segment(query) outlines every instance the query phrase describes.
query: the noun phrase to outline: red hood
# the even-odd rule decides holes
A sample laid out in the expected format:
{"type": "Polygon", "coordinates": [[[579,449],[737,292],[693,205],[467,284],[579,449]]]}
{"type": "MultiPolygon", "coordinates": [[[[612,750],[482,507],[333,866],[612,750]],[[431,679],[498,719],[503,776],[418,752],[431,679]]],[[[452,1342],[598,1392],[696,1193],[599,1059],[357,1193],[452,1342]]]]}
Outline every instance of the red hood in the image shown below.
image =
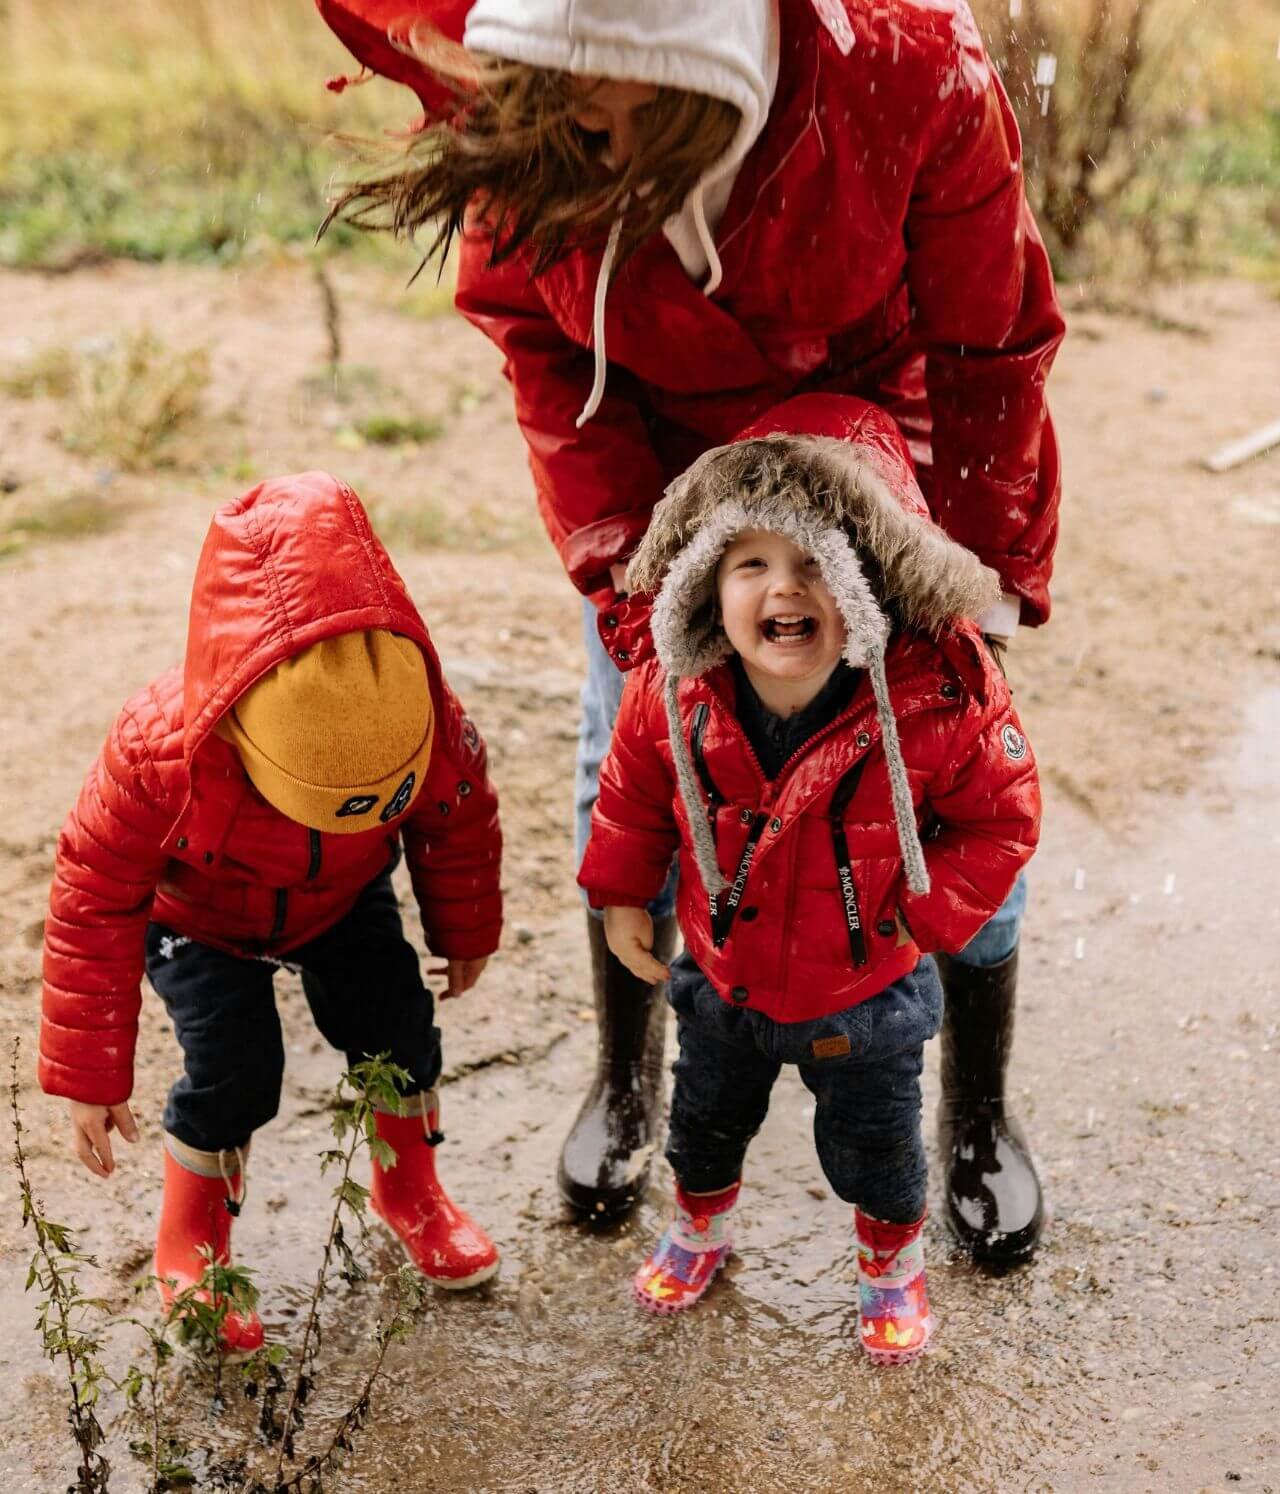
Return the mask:
{"type": "Polygon", "coordinates": [[[220,718],[245,690],[277,664],[327,637],[370,628],[385,629],[413,639],[424,650],[432,683],[439,679],[439,665],[425,625],[352,489],[325,472],[309,472],[269,480],[216,510],[198,562],[192,590],[184,671],[184,754],[188,762],[220,718]]]}

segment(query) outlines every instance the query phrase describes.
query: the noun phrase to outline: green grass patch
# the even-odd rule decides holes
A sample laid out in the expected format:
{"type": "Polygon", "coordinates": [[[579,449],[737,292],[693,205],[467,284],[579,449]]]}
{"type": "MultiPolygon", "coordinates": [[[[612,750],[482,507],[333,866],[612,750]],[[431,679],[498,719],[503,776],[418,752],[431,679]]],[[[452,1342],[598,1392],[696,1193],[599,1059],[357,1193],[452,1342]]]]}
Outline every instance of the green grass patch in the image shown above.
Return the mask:
{"type": "Polygon", "coordinates": [[[355,429],[359,436],[369,444],[384,446],[394,446],[425,443],[438,439],[443,433],[444,427],[442,421],[412,416],[402,417],[386,414],[373,414],[356,423],[355,429]]]}
{"type": "MultiPolygon", "coordinates": [[[[356,67],[310,5],[294,0],[164,0],[106,0],[90,26],[73,0],[11,0],[0,13],[4,45],[0,59],[0,262],[21,266],[65,265],[96,253],[145,260],[234,260],[262,241],[310,244],[326,208],[329,177],[346,159],[325,137],[339,131],[372,138],[412,117],[414,102],[408,91],[383,85],[336,96],[325,91],[324,78],[356,67]]],[[[377,243],[339,225],[327,240],[336,251],[377,243]]]]}
{"type": "Polygon", "coordinates": [[[20,554],[33,543],[76,540],[106,532],[118,526],[127,514],[127,506],[98,492],[86,490],[55,496],[43,496],[28,500],[0,499],[0,559],[10,559],[20,554]]]}
{"type": "Polygon", "coordinates": [[[390,499],[374,498],[366,502],[374,529],[393,556],[398,549],[432,549],[478,551],[520,550],[541,541],[541,534],[530,504],[498,509],[477,501],[462,502],[430,494],[390,499]]]}

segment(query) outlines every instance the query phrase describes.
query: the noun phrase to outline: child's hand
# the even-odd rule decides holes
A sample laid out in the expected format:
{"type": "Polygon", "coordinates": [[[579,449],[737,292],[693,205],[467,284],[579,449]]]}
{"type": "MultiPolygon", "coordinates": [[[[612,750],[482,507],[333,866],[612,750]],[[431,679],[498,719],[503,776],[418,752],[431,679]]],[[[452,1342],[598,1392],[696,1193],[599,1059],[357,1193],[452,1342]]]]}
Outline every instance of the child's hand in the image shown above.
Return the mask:
{"type": "Polygon", "coordinates": [[[88,1170],[96,1176],[107,1178],[114,1170],[114,1161],[109,1136],[111,1130],[116,1128],[129,1143],[137,1142],[139,1133],[128,1102],[110,1106],[92,1105],[70,1100],[69,1107],[75,1152],[88,1170]]]}
{"type": "Polygon", "coordinates": [[[488,956],[472,959],[448,960],[445,965],[433,968],[429,973],[433,976],[447,976],[447,989],[441,993],[441,999],[448,999],[460,996],[475,985],[487,964],[488,956]]]}
{"type": "Polygon", "coordinates": [[[607,943],[614,956],[638,979],[653,984],[668,980],[670,970],[652,955],[654,931],[652,918],[645,909],[626,906],[611,906],[604,909],[604,926],[607,943]]]}

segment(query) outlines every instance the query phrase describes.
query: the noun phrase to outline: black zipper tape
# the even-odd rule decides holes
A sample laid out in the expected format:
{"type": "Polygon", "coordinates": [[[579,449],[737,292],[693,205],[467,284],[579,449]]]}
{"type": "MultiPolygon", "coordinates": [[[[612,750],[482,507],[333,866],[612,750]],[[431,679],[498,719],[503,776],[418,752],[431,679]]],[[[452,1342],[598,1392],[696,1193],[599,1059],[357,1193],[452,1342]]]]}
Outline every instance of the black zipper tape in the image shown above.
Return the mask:
{"type": "MultiPolygon", "coordinates": [[[[706,702],[699,702],[694,709],[691,726],[690,747],[695,769],[707,798],[707,812],[713,847],[716,843],[717,813],[718,807],[726,802],[712,778],[703,753],[703,740],[710,713],[710,709],[706,702]]],[[[715,893],[708,894],[711,925],[714,932],[720,917],[719,900],[715,893]]]]}
{"type": "Polygon", "coordinates": [[[722,904],[713,913],[712,929],[715,946],[722,949],[728,938],[749,877],[751,867],[759,840],[770,817],[767,813],[759,812],[753,819],[737,870],[722,904]]]}
{"type": "Polygon", "coordinates": [[[829,806],[838,885],[845,917],[852,961],[855,967],[865,966],[868,960],[865,936],[843,815],[856,789],[866,763],[864,756],[839,781],[829,806]]]}
{"type": "Polygon", "coordinates": [[[274,920],[269,937],[274,940],[282,933],[287,919],[288,893],[286,889],[276,889],[275,900],[275,913],[274,920]]]}
{"type": "Polygon", "coordinates": [[[309,829],[309,862],[305,880],[314,880],[321,868],[321,837],[320,832],[314,829],[309,829]]]}

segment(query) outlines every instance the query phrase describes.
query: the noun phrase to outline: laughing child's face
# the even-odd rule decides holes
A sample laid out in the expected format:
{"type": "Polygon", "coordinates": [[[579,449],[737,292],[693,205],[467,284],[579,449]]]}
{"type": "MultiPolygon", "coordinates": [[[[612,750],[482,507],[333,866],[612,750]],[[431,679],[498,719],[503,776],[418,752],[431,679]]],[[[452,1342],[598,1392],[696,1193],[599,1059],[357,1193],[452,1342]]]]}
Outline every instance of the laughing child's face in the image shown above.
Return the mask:
{"type": "Polygon", "coordinates": [[[815,560],[779,534],[750,529],[737,536],[724,553],[717,570],[716,587],[722,622],[730,643],[741,658],[754,687],[767,708],[784,715],[802,708],[820,691],[841,656],[846,634],[844,622],[815,560]]]}

